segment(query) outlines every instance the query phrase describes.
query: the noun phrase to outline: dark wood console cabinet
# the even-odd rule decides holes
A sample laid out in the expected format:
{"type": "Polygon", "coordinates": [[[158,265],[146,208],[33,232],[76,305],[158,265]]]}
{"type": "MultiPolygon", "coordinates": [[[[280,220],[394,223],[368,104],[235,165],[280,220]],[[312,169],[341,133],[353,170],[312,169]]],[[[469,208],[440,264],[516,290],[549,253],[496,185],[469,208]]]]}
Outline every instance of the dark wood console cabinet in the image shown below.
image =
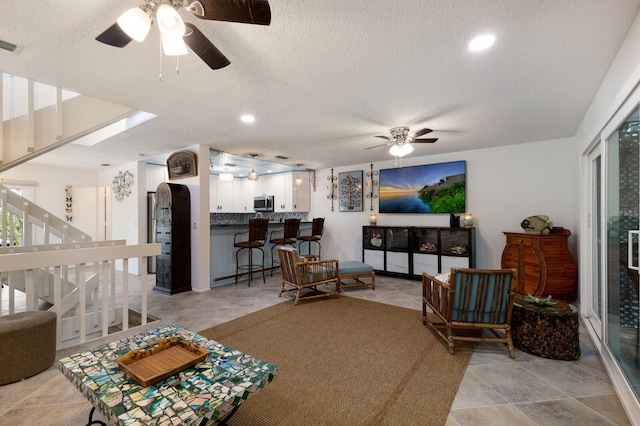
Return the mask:
{"type": "Polygon", "coordinates": [[[549,234],[539,234],[504,232],[506,239],[506,245],[503,250],[501,264],[503,268],[515,268],[518,272],[518,282],[517,291],[524,295],[531,294],[535,296],[546,297],[550,294],[554,299],[567,300],[574,300],[577,281],[577,265],[568,249],[568,238],[571,234],[570,230],[554,228],[549,234]]]}
{"type": "Polygon", "coordinates": [[[377,273],[415,279],[421,279],[422,271],[434,275],[447,271],[452,267],[470,268],[475,267],[475,228],[414,227],[363,226],[363,251],[362,256],[363,262],[372,266],[377,273]]]}
{"type": "Polygon", "coordinates": [[[191,290],[190,219],[190,195],[188,187],[184,185],[168,183],[162,183],[157,187],[155,212],[156,222],[156,242],[161,243],[161,254],[156,257],[156,282],[154,290],[170,294],[174,294],[191,290]]]}

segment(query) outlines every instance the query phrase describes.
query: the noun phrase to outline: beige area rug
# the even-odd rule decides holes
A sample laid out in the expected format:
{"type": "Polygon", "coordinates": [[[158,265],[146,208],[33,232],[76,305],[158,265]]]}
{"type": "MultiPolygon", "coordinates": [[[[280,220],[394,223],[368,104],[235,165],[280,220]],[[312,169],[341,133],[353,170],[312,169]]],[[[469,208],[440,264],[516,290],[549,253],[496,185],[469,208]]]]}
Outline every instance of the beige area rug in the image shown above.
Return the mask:
{"type": "Polygon", "coordinates": [[[304,302],[294,307],[292,302],[282,303],[201,332],[205,336],[274,364],[278,367],[279,373],[272,383],[244,402],[229,422],[229,426],[297,425],[444,425],[447,416],[475,344],[462,342],[454,355],[449,354],[443,341],[436,338],[432,331],[423,325],[420,311],[342,296],[337,299],[321,299],[304,302]]]}

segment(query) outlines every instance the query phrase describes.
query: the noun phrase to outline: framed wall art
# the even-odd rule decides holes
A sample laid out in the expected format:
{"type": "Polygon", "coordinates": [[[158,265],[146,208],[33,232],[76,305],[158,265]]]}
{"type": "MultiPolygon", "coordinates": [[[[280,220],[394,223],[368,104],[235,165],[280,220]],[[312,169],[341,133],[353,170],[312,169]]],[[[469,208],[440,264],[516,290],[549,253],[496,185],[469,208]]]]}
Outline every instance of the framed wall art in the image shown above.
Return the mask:
{"type": "Polygon", "coordinates": [[[195,153],[188,151],[179,151],[170,155],[167,160],[167,165],[169,180],[197,176],[197,166],[195,153]]]}
{"type": "Polygon", "coordinates": [[[363,173],[360,169],[360,171],[347,172],[339,173],[339,211],[363,211],[363,173]]]}

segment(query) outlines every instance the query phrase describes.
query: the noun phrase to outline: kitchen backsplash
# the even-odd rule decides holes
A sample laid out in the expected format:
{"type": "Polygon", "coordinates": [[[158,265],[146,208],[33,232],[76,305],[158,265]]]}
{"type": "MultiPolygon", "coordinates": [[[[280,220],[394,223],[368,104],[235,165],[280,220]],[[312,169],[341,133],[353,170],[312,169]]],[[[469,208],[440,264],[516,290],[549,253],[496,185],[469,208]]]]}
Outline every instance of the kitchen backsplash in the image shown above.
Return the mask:
{"type": "Polygon", "coordinates": [[[297,218],[304,222],[308,220],[308,213],[304,212],[263,212],[258,215],[257,213],[210,213],[210,226],[219,225],[247,224],[249,219],[255,218],[256,216],[266,218],[275,223],[282,222],[288,218],[297,218]]]}

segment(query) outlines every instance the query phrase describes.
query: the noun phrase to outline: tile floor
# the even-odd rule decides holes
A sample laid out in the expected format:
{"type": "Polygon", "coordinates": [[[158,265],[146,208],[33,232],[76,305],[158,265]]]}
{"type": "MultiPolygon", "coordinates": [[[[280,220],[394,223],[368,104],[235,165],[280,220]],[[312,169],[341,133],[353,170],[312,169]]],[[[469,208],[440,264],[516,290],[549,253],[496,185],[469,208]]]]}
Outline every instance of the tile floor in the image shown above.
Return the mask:
{"type": "MultiPolygon", "coordinates": [[[[582,357],[576,361],[560,361],[543,359],[516,350],[516,360],[510,359],[503,345],[483,343],[479,344],[472,357],[456,396],[445,426],[486,425],[559,425],[626,425],[630,424],[606,374],[600,359],[586,333],[581,331],[582,357]]],[[[173,322],[192,330],[199,331],[281,302],[292,303],[283,298],[278,298],[279,276],[269,277],[264,285],[258,278],[249,287],[244,283],[219,287],[205,293],[188,292],[170,296],[152,291],[154,276],[131,278],[132,283],[145,281],[149,299],[149,313],[160,318],[161,323],[173,322]]],[[[91,406],[76,389],[59,373],[55,365],[47,371],[18,383],[0,386],[0,425],[79,426],[86,425],[91,406]]],[[[421,284],[414,281],[378,276],[376,280],[376,290],[365,288],[346,290],[346,295],[420,310],[421,284]]],[[[97,345],[100,341],[92,342],[58,351],[58,358],[97,345]]],[[[112,335],[105,339],[112,340],[142,331],[144,327],[112,335]]],[[[151,323],[148,328],[159,323],[151,323]]]]}

